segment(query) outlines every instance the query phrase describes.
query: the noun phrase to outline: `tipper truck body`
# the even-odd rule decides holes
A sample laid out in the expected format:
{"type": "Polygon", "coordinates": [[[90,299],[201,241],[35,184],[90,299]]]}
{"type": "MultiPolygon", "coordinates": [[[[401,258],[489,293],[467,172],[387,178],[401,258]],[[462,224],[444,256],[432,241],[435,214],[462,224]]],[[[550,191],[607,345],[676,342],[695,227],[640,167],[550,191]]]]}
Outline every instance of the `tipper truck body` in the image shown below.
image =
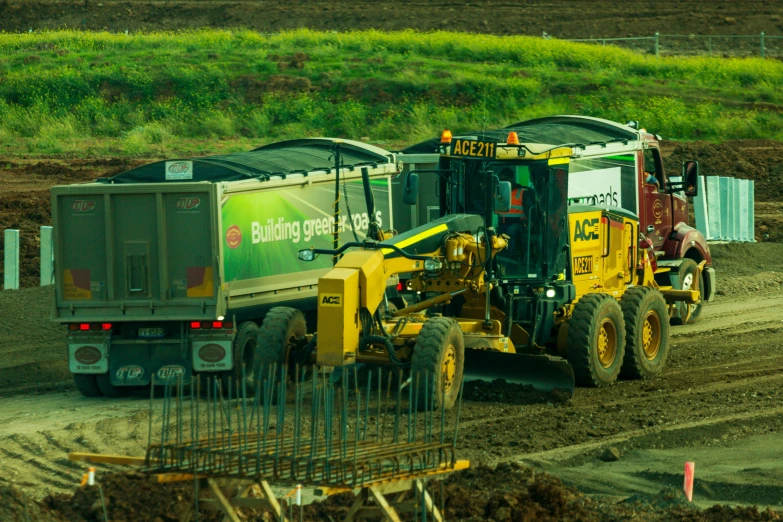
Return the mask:
{"type": "Polygon", "coordinates": [[[56,294],[52,319],[67,326],[67,357],[78,388],[85,395],[121,396],[136,387],[175,378],[186,384],[199,372],[219,372],[223,378],[245,379],[246,386],[250,386],[259,325],[270,308],[284,304],[306,311],[316,309],[317,281],[333,264],[327,256],[311,264],[299,261],[295,253],[306,244],[330,248],[334,243],[334,206],[339,194],[339,234],[342,240],[363,239],[370,221],[364,203],[362,171],[368,172],[376,202],[375,218],[383,228],[393,228],[390,206],[390,177],[398,174],[400,168],[393,154],[362,143],[345,141],[327,139],[305,139],[276,143],[245,153],[157,162],[93,183],[54,187],[51,192],[55,245],[56,294]],[[335,184],[336,161],[340,163],[339,184],[335,184]]]}

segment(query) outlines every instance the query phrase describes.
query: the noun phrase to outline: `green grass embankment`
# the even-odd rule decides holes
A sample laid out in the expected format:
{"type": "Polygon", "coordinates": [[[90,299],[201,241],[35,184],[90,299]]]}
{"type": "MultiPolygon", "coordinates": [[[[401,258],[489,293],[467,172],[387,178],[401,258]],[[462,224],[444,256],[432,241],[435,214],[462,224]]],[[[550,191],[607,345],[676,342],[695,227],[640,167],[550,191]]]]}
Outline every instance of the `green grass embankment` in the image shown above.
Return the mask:
{"type": "Polygon", "coordinates": [[[634,119],[668,139],[710,139],[783,138],[783,63],[762,59],[655,58],[613,48],[526,37],[500,37],[451,33],[384,33],[372,31],[337,34],[299,31],[264,37],[249,31],[203,31],[169,34],[122,34],[71,32],[32,34],[0,34],[0,154],[84,156],[197,154],[242,149],[281,138],[322,135],[369,139],[376,143],[407,143],[433,136],[445,127],[455,131],[504,125],[532,117],[563,113],[578,113],[622,121],[634,119]]]}

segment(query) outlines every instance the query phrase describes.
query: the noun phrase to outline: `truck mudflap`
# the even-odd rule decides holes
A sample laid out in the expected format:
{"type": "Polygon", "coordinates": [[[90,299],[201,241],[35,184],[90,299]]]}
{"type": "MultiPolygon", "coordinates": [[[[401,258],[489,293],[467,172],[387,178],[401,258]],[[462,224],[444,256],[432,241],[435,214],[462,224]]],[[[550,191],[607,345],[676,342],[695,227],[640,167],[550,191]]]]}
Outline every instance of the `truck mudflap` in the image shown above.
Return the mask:
{"type": "Polygon", "coordinates": [[[192,366],[194,370],[198,372],[211,371],[227,371],[233,369],[234,365],[232,344],[231,340],[206,340],[192,341],[192,366]]]}
{"type": "Polygon", "coordinates": [[[143,345],[135,344],[122,344],[116,343],[112,345],[109,360],[109,371],[111,383],[116,386],[132,386],[149,385],[154,374],[156,384],[163,384],[167,381],[177,382],[181,379],[183,384],[189,384],[192,378],[193,369],[190,357],[184,354],[179,344],[170,344],[156,343],[143,345]]]}
{"type": "Polygon", "coordinates": [[[102,374],[109,371],[109,347],[106,337],[102,336],[81,336],[77,338],[68,337],[68,355],[69,369],[71,373],[88,374],[102,374]]]}

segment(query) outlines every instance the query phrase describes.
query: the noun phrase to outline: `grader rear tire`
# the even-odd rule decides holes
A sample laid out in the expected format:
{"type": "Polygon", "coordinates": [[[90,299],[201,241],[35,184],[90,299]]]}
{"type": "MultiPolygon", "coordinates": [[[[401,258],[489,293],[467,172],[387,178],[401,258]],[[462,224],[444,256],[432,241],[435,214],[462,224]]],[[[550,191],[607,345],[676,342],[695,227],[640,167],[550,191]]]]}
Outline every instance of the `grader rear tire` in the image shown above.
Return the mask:
{"type": "Polygon", "coordinates": [[[668,311],[665,300],[658,290],[648,287],[635,287],[627,290],[624,294],[620,303],[625,322],[626,332],[626,350],[621,372],[622,377],[632,379],[650,379],[660,374],[664,367],[668,355],[670,343],[670,328],[668,318],[668,311]]]}
{"type": "Polygon", "coordinates": [[[598,387],[610,385],[615,382],[620,372],[625,352],[625,342],[626,334],[622,312],[617,300],[607,294],[597,293],[585,295],[576,302],[568,328],[567,348],[568,360],[573,369],[576,383],[582,386],[598,387]]]}
{"type": "MultiPolygon", "coordinates": [[[[259,330],[258,339],[255,350],[254,364],[254,374],[263,380],[268,373],[270,365],[276,364],[276,371],[279,378],[281,366],[289,362],[289,357],[292,348],[299,344],[306,337],[306,324],[305,317],[301,311],[287,307],[275,307],[268,312],[259,330]]],[[[292,366],[289,370],[289,376],[293,376],[295,370],[292,366]]]]}
{"type": "Polygon", "coordinates": [[[463,377],[465,350],[462,332],[457,322],[447,317],[434,317],[425,322],[416,340],[411,361],[411,376],[413,380],[412,386],[416,385],[417,375],[419,390],[425,391],[425,377],[432,397],[427,398],[423,392],[415,394],[419,397],[411,398],[422,408],[429,405],[439,408],[450,409],[456,402],[463,377]]]}

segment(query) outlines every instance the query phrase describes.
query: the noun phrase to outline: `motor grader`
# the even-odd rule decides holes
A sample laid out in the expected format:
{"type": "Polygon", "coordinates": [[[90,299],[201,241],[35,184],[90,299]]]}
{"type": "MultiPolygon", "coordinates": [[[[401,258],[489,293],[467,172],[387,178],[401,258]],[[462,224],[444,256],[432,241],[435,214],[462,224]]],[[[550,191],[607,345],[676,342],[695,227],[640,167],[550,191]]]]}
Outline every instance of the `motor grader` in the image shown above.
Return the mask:
{"type": "MultiPolygon", "coordinates": [[[[669,349],[669,308],[677,302],[698,303],[699,289],[677,290],[656,285],[654,258],[640,239],[638,217],[622,209],[568,204],[568,168],[573,151],[569,146],[523,145],[512,132],[504,144],[476,137],[454,138],[444,132],[439,170],[432,172],[442,178],[441,188],[458,212],[446,207],[441,218],[392,238],[377,231],[362,242],[346,243],[336,249],[306,249],[299,252],[299,260],[310,261],[320,254],[335,257],[334,268],[318,281],[317,333],[307,334],[303,314],[291,308],[274,308],[262,324],[256,363],[313,363],[327,370],[357,364],[386,364],[414,374],[427,374],[435,404],[446,409],[454,404],[463,379],[503,379],[548,391],[559,387],[572,393],[575,385],[608,386],[622,374],[631,378],[652,378],[662,371],[669,349]],[[417,296],[419,301],[395,311],[384,297],[388,278],[405,274],[407,290],[417,296]],[[510,208],[521,200],[522,211],[511,215],[510,208]]],[[[406,201],[416,201],[419,172],[411,172],[406,182],[406,201]]],[[[371,192],[366,191],[369,216],[373,214],[371,192]]]]}

